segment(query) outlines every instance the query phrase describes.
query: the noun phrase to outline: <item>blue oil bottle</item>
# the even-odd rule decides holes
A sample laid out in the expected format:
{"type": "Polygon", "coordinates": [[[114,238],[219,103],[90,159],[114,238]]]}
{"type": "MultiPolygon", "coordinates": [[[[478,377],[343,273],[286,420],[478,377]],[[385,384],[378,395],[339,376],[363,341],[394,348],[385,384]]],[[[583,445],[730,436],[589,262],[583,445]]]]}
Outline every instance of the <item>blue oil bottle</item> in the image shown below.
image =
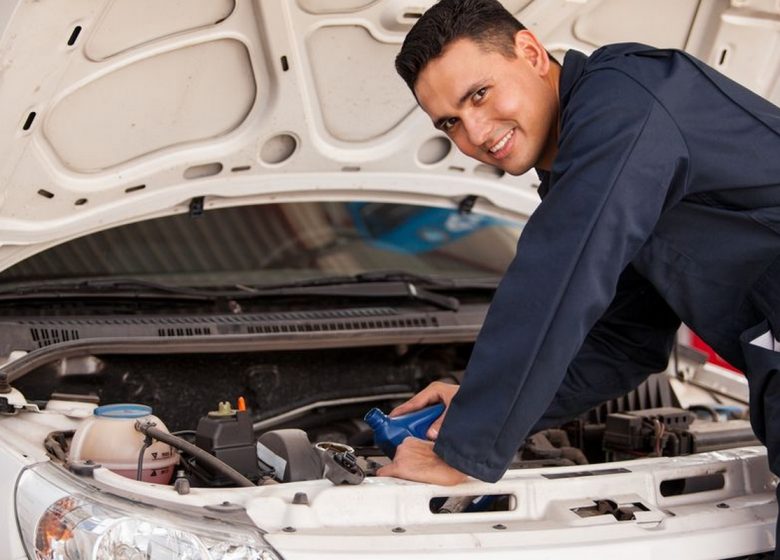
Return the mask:
{"type": "Polygon", "coordinates": [[[433,422],[441,415],[445,408],[443,404],[437,404],[408,414],[396,417],[389,417],[377,408],[373,408],[365,415],[364,419],[373,430],[375,443],[388,457],[393,458],[397,447],[405,438],[410,436],[422,439],[427,439],[426,432],[433,422]]]}

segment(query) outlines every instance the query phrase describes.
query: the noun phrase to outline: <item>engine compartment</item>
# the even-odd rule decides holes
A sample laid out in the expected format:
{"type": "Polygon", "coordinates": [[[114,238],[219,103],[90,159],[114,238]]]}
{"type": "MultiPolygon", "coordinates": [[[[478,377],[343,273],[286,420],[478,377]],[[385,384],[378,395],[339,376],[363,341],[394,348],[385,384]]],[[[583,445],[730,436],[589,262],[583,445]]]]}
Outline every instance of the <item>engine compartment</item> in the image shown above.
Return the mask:
{"type": "MultiPolygon", "coordinates": [[[[158,433],[160,426],[135,427],[137,437],[148,447],[163,436],[177,460],[166,482],[183,494],[191,487],[225,487],[293,482],[328,478],[335,484],[358,484],[389,459],[375,443],[372,431],[362,417],[374,406],[387,412],[433,380],[459,383],[472,346],[465,344],[405,345],[232,354],[114,355],[67,358],[40,368],[13,383],[28,399],[43,408],[65,402],[93,408],[100,404],[133,403],[149,406],[175,441],[158,433]],[[218,462],[237,472],[241,478],[229,474],[218,462]]],[[[653,375],[633,391],[562,424],[530,435],[515,457],[512,469],[594,464],[654,456],[674,456],[758,444],[747,421],[748,407],[716,397],[683,407],[668,372],[653,375]]],[[[46,441],[47,452],[56,461],[80,474],[90,469],[70,455],[73,431],[51,433],[46,441]]],[[[430,505],[434,513],[474,507],[473,499],[454,504],[442,499],[430,505]]],[[[144,450],[136,442],[131,452],[138,462],[137,479],[141,477],[144,450]]],[[[499,497],[479,506],[494,509],[509,507],[499,497]]]]}

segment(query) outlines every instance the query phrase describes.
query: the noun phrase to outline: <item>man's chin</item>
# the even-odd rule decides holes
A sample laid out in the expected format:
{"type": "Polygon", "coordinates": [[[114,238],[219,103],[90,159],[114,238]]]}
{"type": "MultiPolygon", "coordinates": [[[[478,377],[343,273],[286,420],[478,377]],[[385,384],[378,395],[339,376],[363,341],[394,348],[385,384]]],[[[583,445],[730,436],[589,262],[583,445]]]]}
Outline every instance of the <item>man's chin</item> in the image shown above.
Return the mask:
{"type": "Polygon", "coordinates": [[[522,175],[534,166],[525,162],[518,161],[518,158],[512,157],[512,153],[503,158],[499,159],[488,157],[483,153],[477,157],[473,155],[470,156],[482,163],[496,168],[508,174],[515,176],[522,175]]]}
{"type": "Polygon", "coordinates": [[[534,166],[528,165],[524,165],[520,163],[516,162],[506,161],[494,161],[489,164],[508,174],[515,176],[518,176],[524,174],[534,166]]]}

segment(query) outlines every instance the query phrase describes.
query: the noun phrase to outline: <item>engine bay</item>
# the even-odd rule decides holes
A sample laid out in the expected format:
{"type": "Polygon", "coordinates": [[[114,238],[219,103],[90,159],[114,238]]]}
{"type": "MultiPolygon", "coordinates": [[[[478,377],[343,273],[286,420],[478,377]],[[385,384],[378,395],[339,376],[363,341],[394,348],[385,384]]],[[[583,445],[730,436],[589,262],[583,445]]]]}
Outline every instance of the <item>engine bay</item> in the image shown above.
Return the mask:
{"type": "MultiPolygon", "coordinates": [[[[386,413],[432,381],[459,382],[471,349],[469,344],[386,346],[262,353],[86,356],[53,362],[17,380],[13,386],[44,411],[82,409],[84,419],[77,429],[51,432],[44,443],[50,457],[77,474],[88,474],[99,464],[129,478],[171,485],[182,495],[194,487],[212,488],[263,485],[325,479],[335,484],[359,484],[389,460],[386,446],[379,445],[364,417],[374,407],[386,413]]],[[[694,404],[678,397],[674,376],[666,372],[653,375],[631,393],[602,405],[566,423],[531,434],[517,452],[511,469],[595,464],[647,457],[670,457],[758,444],[747,420],[748,406],[713,395],[694,404]]],[[[500,498],[431,501],[432,513],[510,507],[500,498]]]]}

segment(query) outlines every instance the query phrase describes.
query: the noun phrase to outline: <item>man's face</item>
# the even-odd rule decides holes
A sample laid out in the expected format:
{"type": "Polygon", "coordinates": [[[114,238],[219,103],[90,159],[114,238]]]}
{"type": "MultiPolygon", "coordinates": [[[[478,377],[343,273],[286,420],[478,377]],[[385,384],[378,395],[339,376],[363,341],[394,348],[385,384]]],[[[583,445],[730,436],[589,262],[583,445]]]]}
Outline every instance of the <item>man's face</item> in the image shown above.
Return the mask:
{"type": "Polygon", "coordinates": [[[446,133],[464,154],[514,175],[522,174],[534,166],[549,169],[556,151],[558,116],[558,72],[537,40],[527,30],[516,34],[515,47],[516,58],[508,58],[499,52],[489,51],[469,39],[459,39],[447,46],[441,56],[430,61],[419,74],[414,90],[420,105],[433,121],[435,126],[446,133]]]}

